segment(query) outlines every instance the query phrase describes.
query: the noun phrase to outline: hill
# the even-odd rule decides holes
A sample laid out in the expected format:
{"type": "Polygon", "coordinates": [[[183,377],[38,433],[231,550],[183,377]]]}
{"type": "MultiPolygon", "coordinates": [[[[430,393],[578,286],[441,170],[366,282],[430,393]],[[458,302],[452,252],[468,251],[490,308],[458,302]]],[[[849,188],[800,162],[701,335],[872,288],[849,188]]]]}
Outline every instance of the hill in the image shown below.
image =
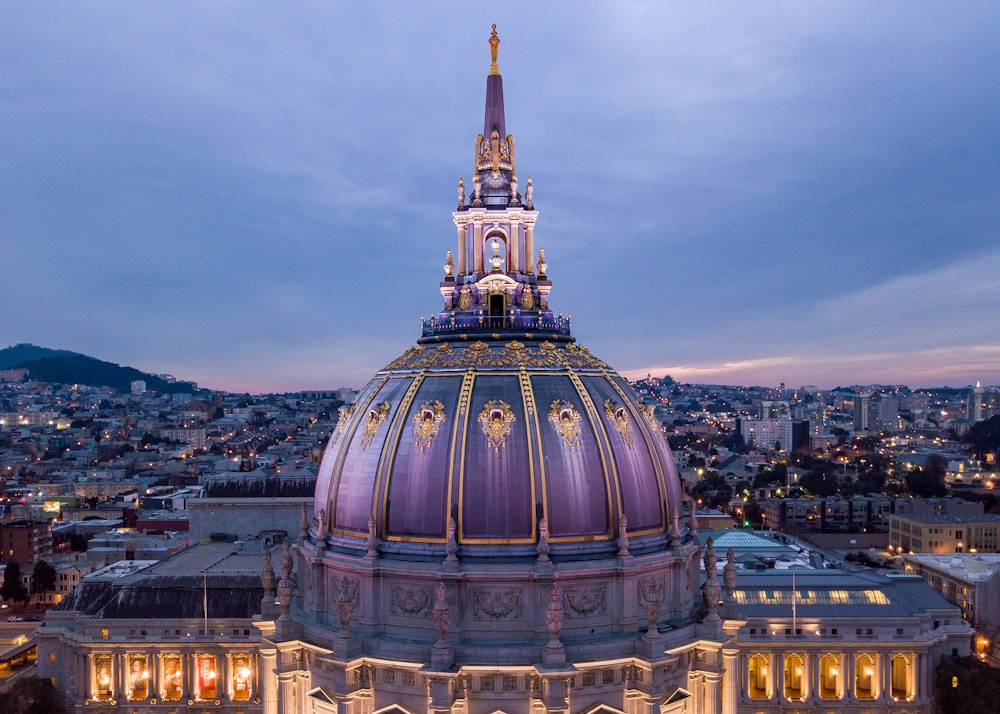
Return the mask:
{"type": "Polygon", "coordinates": [[[28,344],[21,344],[0,350],[0,369],[27,368],[31,379],[45,382],[65,384],[82,384],[92,386],[107,386],[121,392],[130,392],[132,380],[144,380],[148,390],[164,394],[181,393],[192,393],[198,390],[189,382],[168,382],[158,376],[70,351],[49,349],[28,344]]]}
{"type": "Polygon", "coordinates": [[[0,369],[9,369],[20,366],[24,362],[32,361],[52,357],[77,355],[77,353],[65,350],[55,350],[26,343],[22,343],[0,350],[0,369]]]}

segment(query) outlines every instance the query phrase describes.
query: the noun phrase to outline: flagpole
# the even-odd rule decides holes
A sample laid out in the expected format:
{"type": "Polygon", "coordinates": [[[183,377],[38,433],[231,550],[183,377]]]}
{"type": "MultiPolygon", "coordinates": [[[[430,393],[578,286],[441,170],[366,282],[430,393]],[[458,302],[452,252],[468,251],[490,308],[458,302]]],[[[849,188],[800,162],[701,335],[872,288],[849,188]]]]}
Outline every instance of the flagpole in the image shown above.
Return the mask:
{"type": "Polygon", "coordinates": [[[208,632],[208,609],[207,586],[207,572],[203,571],[204,584],[203,589],[203,602],[204,624],[204,634],[207,638],[208,632]]]}
{"type": "Polygon", "coordinates": [[[792,575],[792,610],[793,626],[792,631],[793,637],[797,632],[797,614],[796,610],[797,594],[795,580],[795,574],[793,570],[792,575]]]}

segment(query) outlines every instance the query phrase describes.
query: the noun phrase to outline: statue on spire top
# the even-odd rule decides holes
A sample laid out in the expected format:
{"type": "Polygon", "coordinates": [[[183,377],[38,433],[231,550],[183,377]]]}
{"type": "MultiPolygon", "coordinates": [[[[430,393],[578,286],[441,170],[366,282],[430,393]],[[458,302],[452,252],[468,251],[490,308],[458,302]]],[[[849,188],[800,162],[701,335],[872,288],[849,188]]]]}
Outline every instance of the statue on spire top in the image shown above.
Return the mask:
{"type": "Polygon", "coordinates": [[[490,74],[499,74],[497,59],[498,48],[500,41],[496,31],[496,24],[492,24],[492,30],[489,42],[491,49],[491,61],[490,74]]]}

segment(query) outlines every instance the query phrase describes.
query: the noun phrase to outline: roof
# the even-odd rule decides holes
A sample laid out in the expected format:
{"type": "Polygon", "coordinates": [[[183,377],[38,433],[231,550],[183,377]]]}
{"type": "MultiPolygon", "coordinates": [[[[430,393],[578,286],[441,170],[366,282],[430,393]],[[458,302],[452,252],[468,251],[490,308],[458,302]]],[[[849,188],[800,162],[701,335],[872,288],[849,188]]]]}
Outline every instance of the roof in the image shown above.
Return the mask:
{"type": "Polygon", "coordinates": [[[960,618],[959,610],[928,585],[920,576],[899,574],[888,576],[869,571],[847,572],[836,570],[790,571],[770,571],[738,574],[736,599],[740,616],[751,618],[792,618],[793,599],[795,604],[795,615],[800,618],[842,618],[880,620],[912,617],[933,610],[951,610],[960,618]]]}
{"type": "Polygon", "coordinates": [[[893,514],[892,518],[898,518],[921,523],[936,524],[943,524],[988,523],[1000,523],[1000,514],[893,514]]]}
{"type": "Polygon", "coordinates": [[[996,573],[1000,571],[1000,553],[982,554],[903,554],[904,562],[917,564],[921,567],[939,571],[946,574],[949,578],[971,582],[985,581],[995,577],[996,573]]]}
{"type": "Polygon", "coordinates": [[[157,562],[142,569],[128,568],[122,571],[119,564],[90,575],[61,603],[52,609],[59,611],[76,611],[97,619],[182,619],[201,618],[205,616],[204,602],[207,594],[208,618],[248,619],[259,613],[263,590],[260,574],[264,564],[263,552],[250,552],[233,543],[210,543],[192,547],[166,560],[157,562]],[[108,577],[117,566],[115,577],[108,577]]]}

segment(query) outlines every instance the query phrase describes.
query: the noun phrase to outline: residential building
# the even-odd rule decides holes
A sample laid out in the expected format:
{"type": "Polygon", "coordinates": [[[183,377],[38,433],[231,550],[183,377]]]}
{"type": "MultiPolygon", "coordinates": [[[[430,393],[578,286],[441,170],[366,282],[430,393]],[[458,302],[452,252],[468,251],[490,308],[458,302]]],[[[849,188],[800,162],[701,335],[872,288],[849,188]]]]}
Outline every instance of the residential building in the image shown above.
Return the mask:
{"type": "Polygon", "coordinates": [[[889,516],[889,548],[899,552],[946,554],[957,553],[996,553],[1000,544],[1000,515],[948,515],[909,514],[889,516]]]}

